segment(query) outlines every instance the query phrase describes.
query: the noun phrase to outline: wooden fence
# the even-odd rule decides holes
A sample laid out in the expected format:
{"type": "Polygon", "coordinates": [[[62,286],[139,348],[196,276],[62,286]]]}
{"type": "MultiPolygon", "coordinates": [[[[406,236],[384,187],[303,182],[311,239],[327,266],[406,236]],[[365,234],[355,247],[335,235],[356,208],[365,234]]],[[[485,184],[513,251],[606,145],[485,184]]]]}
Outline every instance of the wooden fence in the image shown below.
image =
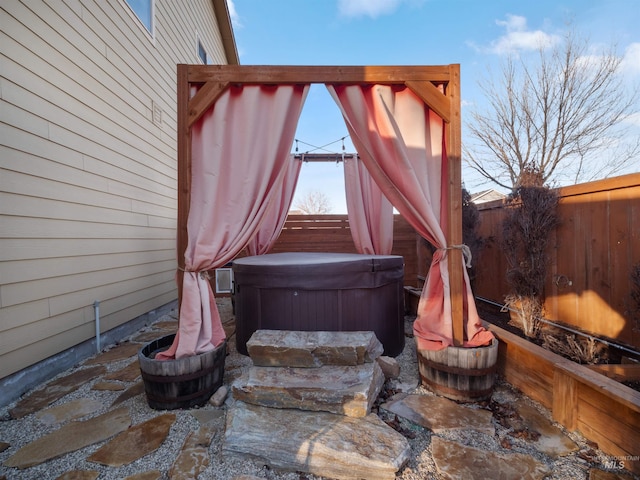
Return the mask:
{"type": "MultiPolygon", "coordinates": [[[[270,253],[295,251],[302,252],[324,252],[357,253],[352,239],[347,215],[296,215],[292,214],[288,216],[287,221],[276,243],[270,253]]],[[[394,238],[392,254],[403,256],[405,265],[404,286],[417,286],[418,271],[417,250],[417,235],[412,227],[399,215],[394,215],[394,238]]]]}
{"type": "MultiPolygon", "coordinates": [[[[545,318],[578,327],[583,330],[640,348],[640,322],[634,321],[632,314],[630,273],[633,265],[640,262],[640,174],[633,174],[559,189],[560,198],[559,207],[560,225],[554,233],[549,250],[550,261],[546,286],[545,318]]],[[[507,268],[506,260],[501,250],[501,223],[505,212],[501,201],[480,205],[480,234],[486,242],[477,260],[477,279],[474,291],[475,295],[497,302],[502,302],[509,289],[505,279],[507,268]]]]}
{"type": "MultiPolygon", "coordinates": [[[[640,173],[560,189],[559,215],[561,224],[553,234],[549,251],[550,261],[546,286],[545,317],[640,349],[640,324],[631,317],[631,267],[640,261],[640,173]]],[[[355,247],[351,237],[347,215],[290,215],[272,252],[297,251],[321,251],[355,253],[355,247]]],[[[485,240],[484,247],[474,260],[477,274],[473,292],[478,296],[500,304],[509,290],[506,280],[507,263],[501,248],[501,224],[504,214],[503,203],[499,201],[480,205],[480,234],[485,240]]],[[[409,224],[400,215],[394,215],[394,254],[403,255],[405,263],[405,286],[421,286],[430,255],[427,248],[409,224]]]]}

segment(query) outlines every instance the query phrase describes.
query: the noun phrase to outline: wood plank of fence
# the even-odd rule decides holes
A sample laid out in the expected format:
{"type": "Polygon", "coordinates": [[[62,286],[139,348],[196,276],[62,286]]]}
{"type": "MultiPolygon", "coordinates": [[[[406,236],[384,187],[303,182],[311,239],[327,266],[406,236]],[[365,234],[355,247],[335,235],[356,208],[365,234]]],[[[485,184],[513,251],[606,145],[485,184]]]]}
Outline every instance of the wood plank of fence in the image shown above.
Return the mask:
{"type": "MultiPolygon", "coordinates": [[[[630,281],[631,266],[640,262],[640,174],[633,174],[559,189],[560,200],[558,210],[560,222],[548,250],[550,261],[546,286],[545,317],[640,349],[640,323],[631,316],[630,281]]],[[[502,237],[501,223],[505,213],[501,201],[478,205],[480,216],[479,234],[486,240],[477,262],[476,295],[501,303],[510,290],[506,281],[507,264],[501,248],[502,237]]]]}
{"type": "MultiPolygon", "coordinates": [[[[357,253],[352,239],[347,215],[334,214],[316,215],[290,214],[277,241],[270,253],[289,252],[322,252],[357,253]]],[[[405,266],[404,285],[418,286],[418,264],[416,252],[417,236],[415,231],[401,215],[394,215],[394,238],[392,254],[403,256],[405,266]]]]}

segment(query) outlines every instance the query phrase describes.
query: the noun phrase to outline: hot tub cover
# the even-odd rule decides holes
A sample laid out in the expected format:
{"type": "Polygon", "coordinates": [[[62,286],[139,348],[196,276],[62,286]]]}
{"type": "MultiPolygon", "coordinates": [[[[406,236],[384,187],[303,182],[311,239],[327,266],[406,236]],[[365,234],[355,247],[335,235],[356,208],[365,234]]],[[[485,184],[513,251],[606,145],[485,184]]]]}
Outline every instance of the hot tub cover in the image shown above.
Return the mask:
{"type": "Polygon", "coordinates": [[[393,282],[401,281],[404,274],[403,256],[393,255],[380,255],[308,252],[288,252],[246,257],[234,260],[233,265],[234,278],[243,285],[264,286],[271,288],[281,288],[288,287],[304,289],[322,289],[373,288],[393,282]]]}

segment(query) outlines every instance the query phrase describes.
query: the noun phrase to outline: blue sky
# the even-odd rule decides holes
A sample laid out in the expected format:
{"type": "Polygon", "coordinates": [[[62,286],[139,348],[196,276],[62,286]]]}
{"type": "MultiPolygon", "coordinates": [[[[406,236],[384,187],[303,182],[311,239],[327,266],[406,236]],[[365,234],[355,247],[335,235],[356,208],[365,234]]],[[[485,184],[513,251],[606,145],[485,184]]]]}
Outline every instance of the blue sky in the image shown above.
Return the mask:
{"type": "MultiPolygon", "coordinates": [[[[539,0],[532,2],[516,0],[228,0],[241,65],[440,65],[457,63],[461,65],[462,112],[471,105],[481,105],[484,100],[477,85],[478,79],[486,77],[489,68],[497,69],[500,61],[508,52],[534,50],[541,39],[552,40],[562,35],[568,24],[581,35],[587,37],[594,46],[616,44],[623,61],[624,72],[632,83],[640,80],[640,0],[539,0]]],[[[299,152],[341,152],[346,129],[336,106],[322,85],[313,86],[305,104],[296,135],[299,152]],[[327,145],[326,149],[314,149],[327,145]]],[[[346,213],[341,164],[304,164],[296,195],[301,196],[314,189],[324,192],[332,202],[332,213],[346,213]]],[[[463,182],[472,193],[492,187],[463,166],[463,182]]],[[[347,138],[345,145],[348,152],[354,149],[347,138]]]]}

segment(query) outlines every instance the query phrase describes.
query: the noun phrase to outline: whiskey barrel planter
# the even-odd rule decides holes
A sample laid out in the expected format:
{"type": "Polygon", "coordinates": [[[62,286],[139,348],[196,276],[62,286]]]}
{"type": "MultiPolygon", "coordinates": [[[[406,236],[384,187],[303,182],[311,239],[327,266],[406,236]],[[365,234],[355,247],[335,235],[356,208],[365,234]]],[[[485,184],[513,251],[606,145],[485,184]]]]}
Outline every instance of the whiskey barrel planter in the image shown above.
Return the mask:
{"type": "Polygon", "coordinates": [[[138,358],[148,403],[151,408],[161,410],[167,410],[189,408],[205,404],[217,389],[222,385],[226,352],[226,342],[211,351],[175,360],[155,360],[155,355],[159,352],[167,349],[172,343],[175,335],[171,334],[145,344],[138,354],[138,358]]]}
{"type": "Polygon", "coordinates": [[[467,402],[480,401],[488,399],[493,391],[498,354],[498,340],[494,338],[489,346],[467,348],[457,347],[448,347],[439,351],[423,350],[418,350],[418,359],[420,375],[423,384],[429,388],[435,393],[453,400],[467,402]]]}

